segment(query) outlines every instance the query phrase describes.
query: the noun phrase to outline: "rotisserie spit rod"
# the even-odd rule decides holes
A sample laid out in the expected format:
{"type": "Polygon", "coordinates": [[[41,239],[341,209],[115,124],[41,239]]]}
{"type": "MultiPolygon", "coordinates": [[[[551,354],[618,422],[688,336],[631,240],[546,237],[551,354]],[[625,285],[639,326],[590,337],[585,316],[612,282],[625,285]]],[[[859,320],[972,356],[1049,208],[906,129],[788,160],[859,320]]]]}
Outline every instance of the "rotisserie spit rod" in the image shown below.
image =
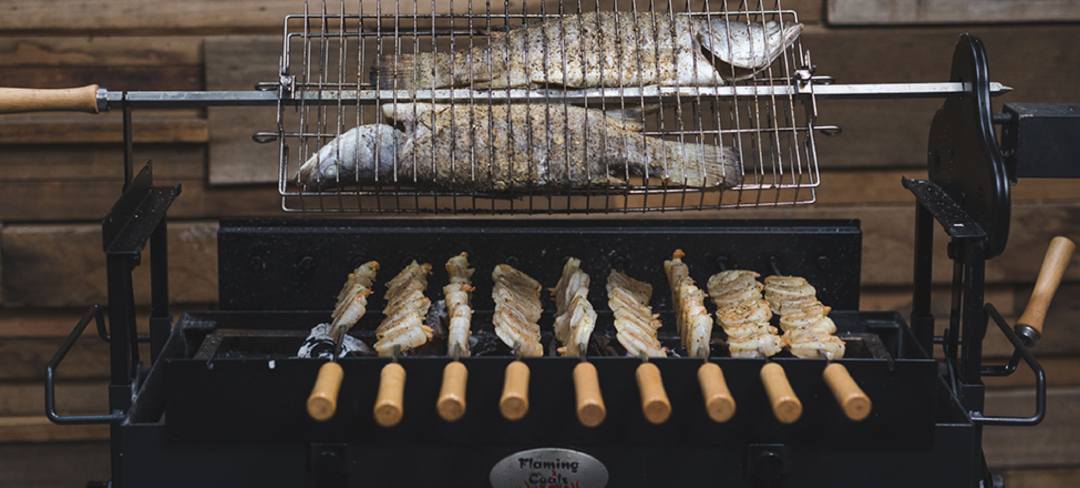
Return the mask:
{"type": "MultiPolygon", "coordinates": [[[[361,89],[357,90],[316,90],[293,92],[282,86],[275,90],[217,91],[110,91],[95,84],[76,88],[56,89],[0,88],[0,113],[17,113],[59,111],[98,113],[120,108],[194,108],[216,106],[275,106],[280,102],[286,105],[312,104],[369,103],[390,100],[423,100],[429,103],[477,100],[499,102],[510,101],[596,103],[607,100],[641,99],[646,101],[659,98],[706,96],[718,98],[812,96],[821,99],[829,98],[878,99],[939,98],[970,91],[965,84],[958,82],[844,84],[826,84],[807,82],[766,86],[747,85],[706,87],[649,87],[600,88],[577,90],[541,90],[517,89],[485,91],[468,89],[394,90],[361,89]]],[[[998,82],[990,82],[990,95],[999,95],[1009,92],[1012,88],[998,82]]]]}

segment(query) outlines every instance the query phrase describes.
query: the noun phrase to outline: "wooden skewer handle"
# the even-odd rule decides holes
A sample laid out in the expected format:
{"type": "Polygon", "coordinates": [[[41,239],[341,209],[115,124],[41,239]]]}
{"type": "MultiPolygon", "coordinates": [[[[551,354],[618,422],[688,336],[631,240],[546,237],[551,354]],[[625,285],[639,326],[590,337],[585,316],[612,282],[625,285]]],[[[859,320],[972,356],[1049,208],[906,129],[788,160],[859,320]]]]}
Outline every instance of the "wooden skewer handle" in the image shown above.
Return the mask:
{"type": "Polygon", "coordinates": [[[468,370],[464,364],[459,361],[454,361],[447,364],[444,369],[441,389],[437,400],[436,407],[438,413],[442,419],[448,422],[454,422],[458,420],[464,415],[466,408],[466,389],[468,374],[468,370]]]}
{"type": "Polygon", "coordinates": [[[789,424],[796,422],[801,416],[803,406],[795,394],[789,382],[783,369],[779,364],[770,362],[764,365],[760,371],[760,375],[773,411],[776,418],[782,423],[789,424]]]}
{"type": "Polygon", "coordinates": [[[315,383],[306,403],[307,412],[312,419],[323,423],[333,417],[336,411],[338,396],[343,378],[343,368],[335,362],[327,362],[320,367],[315,383]]]}
{"type": "Polygon", "coordinates": [[[375,422],[382,427],[394,427],[402,420],[404,411],[403,397],[406,378],[406,371],[402,366],[396,363],[388,363],[381,369],[380,381],[373,411],[375,422]]]}
{"type": "Polygon", "coordinates": [[[500,411],[507,420],[516,421],[522,419],[527,414],[529,407],[529,392],[530,370],[524,362],[514,361],[506,366],[503,389],[499,404],[500,411]]]}
{"type": "Polygon", "coordinates": [[[637,369],[635,374],[641,398],[642,411],[646,419],[653,424],[659,425],[667,421],[671,413],[671,404],[665,389],[659,368],[654,363],[642,363],[637,369]]]}
{"type": "Polygon", "coordinates": [[[98,85],[94,84],[77,88],[57,89],[0,88],[0,114],[58,111],[71,111],[91,113],[98,113],[99,109],[97,97],[98,85]]]}
{"type": "Polygon", "coordinates": [[[597,370],[590,362],[579,362],[573,371],[573,379],[575,391],[577,416],[581,424],[590,428],[599,426],[604,420],[606,416],[606,409],[600,388],[597,370]]]}
{"type": "Polygon", "coordinates": [[[1022,314],[1017,321],[1022,337],[1026,337],[1031,343],[1040,338],[1043,333],[1046,316],[1052,300],[1062,280],[1063,275],[1070,261],[1076,246],[1074,242],[1066,237],[1059,236],[1052,239],[1044,257],[1039,274],[1030,299],[1022,314]],[[1035,334],[1024,334],[1024,327],[1029,328],[1035,334]]]}
{"type": "Polygon", "coordinates": [[[710,418],[715,422],[726,422],[734,416],[736,409],[736,403],[727,385],[721,368],[716,363],[705,363],[698,370],[697,374],[703,397],[706,411],[710,418]]]}
{"type": "Polygon", "coordinates": [[[847,418],[853,421],[862,421],[871,413],[872,403],[870,399],[854,380],[844,366],[838,363],[830,363],[823,371],[824,380],[847,418]]]}

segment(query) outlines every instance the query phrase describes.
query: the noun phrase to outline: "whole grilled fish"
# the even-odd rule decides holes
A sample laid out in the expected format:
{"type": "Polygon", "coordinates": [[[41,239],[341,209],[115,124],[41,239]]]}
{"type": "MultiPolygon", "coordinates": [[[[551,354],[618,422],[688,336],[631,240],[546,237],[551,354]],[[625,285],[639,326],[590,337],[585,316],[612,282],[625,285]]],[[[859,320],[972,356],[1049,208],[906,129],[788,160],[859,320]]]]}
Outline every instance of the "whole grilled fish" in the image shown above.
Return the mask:
{"type": "Polygon", "coordinates": [[[570,106],[510,104],[493,106],[447,105],[414,103],[383,106],[385,117],[405,126],[408,138],[397,158],[397,174],[413,178],[418,186],[468,191],[511,192],[542,187],[579,189],[625,183],[630,178],[644,177],[660,179],[668,186],[697,188],[732,187],[741,183],[742,173],[737,155],[728,147],[694,143],[683,143],[644,135],[631,129],[599,110],[570,106]]]}
{"type": "Polygon", "coordinates": [[[382,58],[374,73],[375,81],[383,89],[432,89],[456,87],[489,88],[515,88],[550,85],[577,88],[650,86],[715,86],[727,79],[741,79],[769,66],[800,35],[802,24],[781,25],[777,22],[740,22],[723,15],[705,17],[655,12],[594,12],[554,18],[492,35],[488,44],[453,51],[387,55],[382,58]],[[713,61],[727,63],[718,69],[713,61]]]}

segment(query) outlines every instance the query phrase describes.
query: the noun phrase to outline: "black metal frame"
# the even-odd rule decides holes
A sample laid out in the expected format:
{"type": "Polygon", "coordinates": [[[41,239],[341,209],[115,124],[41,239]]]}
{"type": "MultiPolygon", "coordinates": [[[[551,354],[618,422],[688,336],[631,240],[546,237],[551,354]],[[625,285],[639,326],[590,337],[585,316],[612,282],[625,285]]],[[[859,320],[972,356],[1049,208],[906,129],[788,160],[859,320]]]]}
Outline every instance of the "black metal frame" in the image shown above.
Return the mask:
{"type": "MultiPolygon", "coordinates": [[[[935,118],[930,132],[929,180],[902,180],[916,198],[913,306],[910,323],[916,339],[925,352],[941,343],[945,352],[942,363],[947,373],[940,392],[962,405],[964,421],[939,423],[934,430],[944,444],[935,446],[933,456],[956,455],[941,466],[957,463],[983,474],[978,477],[988,483],[993,482],[981,454],[981,427],[985,425],[1036,425],[1045,416],[1045,373],[1029,349],[1038,338],[1028,330],[1011,328],[993,306],[984,302],[985,262],[1001,253],[1007,240],[1009,219],[1009,178],[1018,175],[1075,176],[1077,166],[1054,154],[1041,153],[1037,166],[1028,169],[1026,159],[1048,125],[1057,134],[1077,130],[1075,111],[1043,106],[1006,106],[1006,115],[994,116],[990,111],[986,52],[976,37],[962,36],[954,55],[952,81],[964,82],[970,92],[950,95],[935,118]],[[983,377],[1009,375],[1016,371],[1021,360],[1035,372],[1035,413],[1030,416],[985,416],[983,377]],[[943,227],[948,238],[948,256],[953,263],[952,302],[948,326],[942,336],[935,337],[931,300],[935,221],[943,227]],[[1011,358],[1005,365],[983,366],[980,347],[991,319],[1015,348],[1011,358]],[[992,124],[1003,124],[1003,147],[998,148],[992,124]],[[954,454],[949,446],[968,446],[971,450],[954,454]]],[[[45,373],[46,414],[55,423],[110,423],[115,484],[121,486],[128,473],[153,469],[136,465],[141,453],[123,459],[125,443],[169,452],[180,460],[199,460],[222,470],[232,459],[220,463],[193,445],[172,444],[162,428],[131,423],[134,396],[143,388],[147,372],[140,361],[138,344],[149,340],[151,347],[150,365],[157,368],[173,328],[168,305],[166,211],[180,191],[179,187],[153,187],[150,165],[132,178],[131,108],[124,103],[124,193],[103,223],[103,248],[107,257],[109,335],[100,306],[91,307],[56,351],[45,373]],[[61,361],[92,320],[96,323],[100,337],[110,343],[111,371],[109,414],[64,416],[55,409],[55,375],[61,361]],[[136,333],[132,274],[149,242],[152,306],[149,337],[139,338],[136,333]]],[[[349,449],[340,444],[313,443],[308,452],[312,466],[322,465],[324,451],[340,458],[349,449]]],[[[278,451],[274,446],[240,443],[233,447],[268,456],[264,460],[289,460],[293,450],[278,451]]],[[[861,457],[848,451],[845,466],[861,457]]],[[[919,460],[898,455],[897,462],[919,460]]],[[[387,453],[404,446],[389,446],[387,453]]]]}

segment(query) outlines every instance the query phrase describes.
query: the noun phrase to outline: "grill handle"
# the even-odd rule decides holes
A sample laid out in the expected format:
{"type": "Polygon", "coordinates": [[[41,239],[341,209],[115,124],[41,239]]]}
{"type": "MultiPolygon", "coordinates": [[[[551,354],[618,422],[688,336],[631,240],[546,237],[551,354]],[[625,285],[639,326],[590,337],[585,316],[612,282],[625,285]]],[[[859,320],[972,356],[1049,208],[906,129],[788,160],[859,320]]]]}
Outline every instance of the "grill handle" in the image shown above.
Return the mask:
{"type": "Polygon", "coordinates": [[[1017,321],[1016,332],[1024,341],[1028,347],[1034,346],[1043,334],[1045,318],[1052,300],[1062,280],[1063,275],[1075,250],[1075,243],[1066,237],[1058,236],[1051,240],[1043,260],[1040,271],[1028,303],[1022,314],[1017,321]]]}
{"type": "Polygon", "coordinates": [[[993,305],[988,303],[984,308],[987,319],[994,322],[1014,347],[1014,352],[1009,362],[1003,366],[993,366],[983,367],[980,373],[984,376],[1007,376],[1016,371],[1018,364],[1022,360],[1030,367],[1036,380],[1035,385],[1036,393],[1034,414],[1026,417],[1016,416],[988,416],[979,411],[970,413],[973,422],[985,425],[1016,426],[1033,426],[1039,424],[1045,416],[1046,391],[1045,372],[1021,337],[1012,329],[993,305]]]}
{"type": "Polygon", "coordinates": [[[56,111],[69,111],[91,113],[98,113],[102,111],[105,104],[105,93],[95,84],[81,87],[61,89],[0,88],[0,114],[24,113],[56,111]]]}
{"type": "Polygon", "coordinates": [[[60,364],[93,319],[96,323],[99,329],[103,329],[104,319],[101,307],[93,304],[83,315],[50,360],[46,368],[45,387],[45,409],[47,417],[55,424],[106,424],[119,421],[124,418],[124,414],[118,411],[113,413],[102,415],[63,415],[57,412],[55,402],[55,374],[60,364]]]}

